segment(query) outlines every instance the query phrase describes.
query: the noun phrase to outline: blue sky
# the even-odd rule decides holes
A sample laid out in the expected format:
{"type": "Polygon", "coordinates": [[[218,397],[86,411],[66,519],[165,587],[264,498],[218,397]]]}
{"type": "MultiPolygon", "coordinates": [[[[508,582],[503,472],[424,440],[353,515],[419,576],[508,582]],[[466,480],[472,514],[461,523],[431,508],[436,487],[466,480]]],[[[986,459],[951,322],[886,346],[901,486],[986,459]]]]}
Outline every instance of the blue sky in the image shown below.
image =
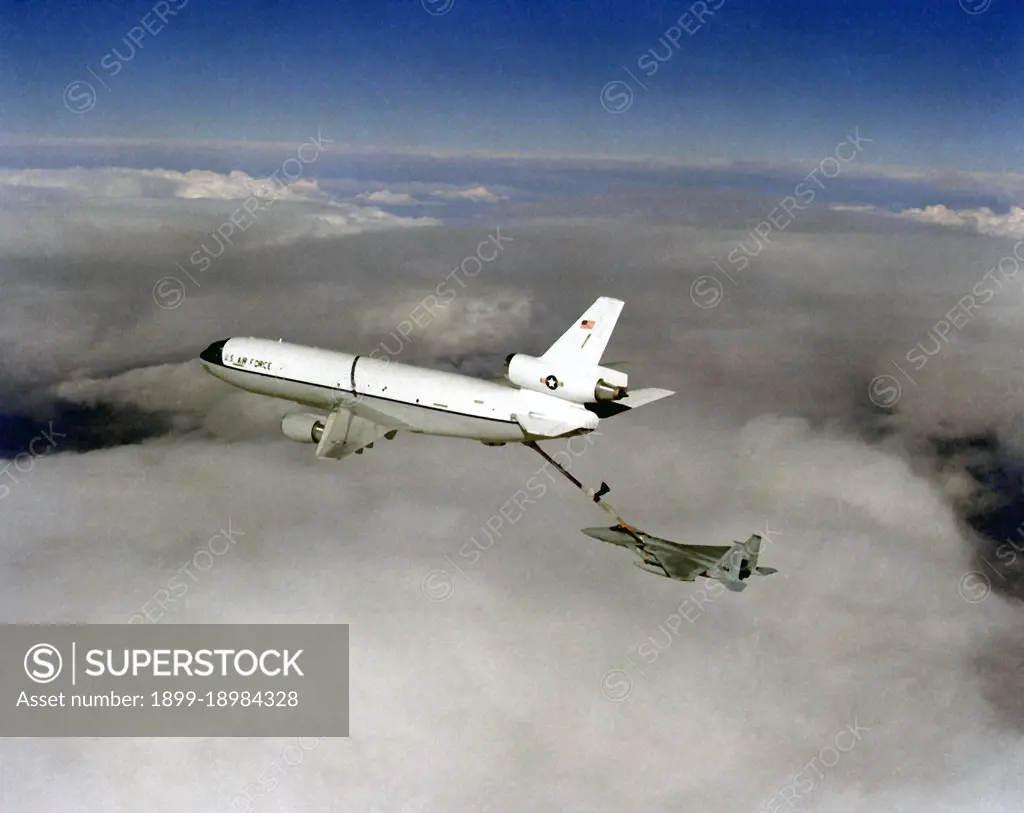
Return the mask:
{"type": "MultiPolygon", "coordinates": [[[[1022,15],[1008,0],[994,0],[983,13],[968,15],[957,0],[930,3],[826,0],[706,0],[713,13],[699,22],[688,16],[674,48],[665,35],[693,4],[656,2],[469,0],[360,0],[336,2],[169,0],[164,6],[178,11],[161,24],[153,2],[4,2],[0,67],[0,134],[26,137],[269,140],[302,140],[319,126],[338,141],[365,146],[750,160],[808,160],[827,154],[853,126],[875,140],[873,163],[989,170],[1020,170],[1020,96],[1022,15]],[[96,90],[95,104],[85,113],[70,112],[62,97],[72,82],[89,82],[96,90]],[[624,81],[634,94],[627,110],[612,114],[602,107],[602,87],[624,81]],[[652,76],[639,67],[649,49],[663,56],[652,76]]],[[[73,89],[72,103],[82,104],[84,85],[73,89]]],[[[987,0],[962,0],[969,8],[987,0]]]]}

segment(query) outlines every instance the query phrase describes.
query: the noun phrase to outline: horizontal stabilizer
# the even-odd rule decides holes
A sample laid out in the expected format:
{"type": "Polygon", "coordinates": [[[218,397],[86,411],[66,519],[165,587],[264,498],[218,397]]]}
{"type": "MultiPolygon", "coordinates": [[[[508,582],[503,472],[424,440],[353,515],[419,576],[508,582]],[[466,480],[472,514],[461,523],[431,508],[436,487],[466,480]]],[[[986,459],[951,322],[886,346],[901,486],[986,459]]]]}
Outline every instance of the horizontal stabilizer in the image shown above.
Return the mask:
{"type": "Polygon", "coordinates": [[[607,418],[654,402],[675,394],[674,391],[657,388],[643,388],[629,391],[625,397],[614,401],[600,401],[588,402],[584,406],[600,418],[607,418]]]}
{"type": "Polygon", "coordinates": [[[624,405],[630,408],[635,408],[652,403],[675,394],[675,392],[659,388],[642,388],[628,392],[626,397],[616,402],[624,405]]]}

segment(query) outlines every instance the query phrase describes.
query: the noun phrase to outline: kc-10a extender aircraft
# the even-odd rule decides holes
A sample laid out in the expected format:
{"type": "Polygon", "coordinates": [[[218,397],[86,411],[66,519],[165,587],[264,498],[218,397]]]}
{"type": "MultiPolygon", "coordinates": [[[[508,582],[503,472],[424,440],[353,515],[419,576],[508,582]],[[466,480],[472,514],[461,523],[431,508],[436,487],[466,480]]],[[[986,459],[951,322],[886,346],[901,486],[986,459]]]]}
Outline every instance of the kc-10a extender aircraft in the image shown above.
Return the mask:
{"type": "Polygon", "coordinates": [[[316,445],[316,457],[336,460],[371,447],[381,437],[392,439],[398,431],[471,439],[495,446],[574,436],[594,431],[601,419],[675,394],[665,389],[628,390],[628,374],[599,364],[624,303],[616,298],[601,297],[540,357],[513,353],[506,358],[505,374],[508,384],[379,359],[258,338],[228,338],[213,343],[199,355],[206,371],[236,387],[326,411],[328,414],[293,413],[283,416],[282,433],[291,440],[316,445]]]}

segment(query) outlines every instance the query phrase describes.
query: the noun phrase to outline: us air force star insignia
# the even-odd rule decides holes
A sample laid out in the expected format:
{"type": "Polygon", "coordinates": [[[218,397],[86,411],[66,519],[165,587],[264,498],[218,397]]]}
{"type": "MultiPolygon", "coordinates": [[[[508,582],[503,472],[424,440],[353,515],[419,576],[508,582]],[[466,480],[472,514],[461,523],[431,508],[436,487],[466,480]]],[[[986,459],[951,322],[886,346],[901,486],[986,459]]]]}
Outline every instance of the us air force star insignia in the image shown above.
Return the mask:
{"type": "Polygon", "coordinates": [[[543,379],[543,383],[551,390],[556,390],[560,383],[554,375],[550,375],[543,379]]]}

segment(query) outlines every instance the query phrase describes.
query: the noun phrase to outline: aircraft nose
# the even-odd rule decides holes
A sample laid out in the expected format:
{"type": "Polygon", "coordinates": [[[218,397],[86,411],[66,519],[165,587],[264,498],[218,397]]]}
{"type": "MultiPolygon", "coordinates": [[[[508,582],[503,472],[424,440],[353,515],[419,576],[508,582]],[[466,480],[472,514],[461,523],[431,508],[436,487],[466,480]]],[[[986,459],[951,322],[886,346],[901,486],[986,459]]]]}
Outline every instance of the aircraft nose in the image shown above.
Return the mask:
{"type": "Polygon", "coordinates": [[[201,360],[209,364],[219,366],[223,366],[222,351],[228,339],[223,339],[210,344],[200,355],[201,360]]]}

